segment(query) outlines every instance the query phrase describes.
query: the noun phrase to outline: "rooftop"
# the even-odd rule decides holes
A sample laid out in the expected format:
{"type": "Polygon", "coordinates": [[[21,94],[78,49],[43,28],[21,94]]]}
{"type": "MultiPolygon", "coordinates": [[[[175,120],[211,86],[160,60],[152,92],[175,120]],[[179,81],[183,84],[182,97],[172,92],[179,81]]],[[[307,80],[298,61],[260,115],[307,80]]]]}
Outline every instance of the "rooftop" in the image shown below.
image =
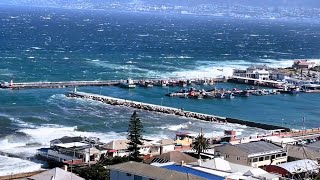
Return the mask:
{"type": "Polygon", "coordinates": [[[55,146],[65,148],[72,148],[79,147],[88,146],[88,144],[79,142],[73,142],[69,143],[63,143],[55,144],[55,146]]]}
{"type": "Polygon", "coordinates": [[[318,163],[319,162],[308,159],[304,159],[302,160],[294,161],[286,163],[284,163],[277,165],[276,166],[280,167],[286,170],[292,174],[303,172],[312,171],[318,170],[318,163]]]}
{"type": "Polygon", "coordinates": [[[83,141],[83,137],[78,136],[74,137],[64,136],[64,137],[57,139],[55,139],[49,142],[52,142],[50,143],[55,142],[66,143],[79,142],[83,141]]]}
{"type": "Polygon", "coordinates": [[[188,167],[184,166],[178,165],[173,164],[173,165],[162,166],[162,168],[166,168],[167,169],[176,171],[185,173],[190,174],[192,174],[206,179],[215,180],[224,180],[225,178],[223,177],[211,174],[201,171],[188,167]]]}
{"type": "Polygon", "coordinates": [[[196,162],[197,160],[197,159],[191,156],[179,151],[173,151],[158,155],[153,157],[155,158],[152,158],[146,161],[147,163],[160,162],[172,162],[181,163],[183,161],[185,163],[196,162]]]}
{"type": "Polygon", "coordinates": [[[252,142],[239,144],[233,145],[236,147],[241,149],[246,152],[250,154],[264,153],[267,152],[283,150],[283,148],[274,144],[264,141],[255,141],[257,142],[252,142]]]}
{"type": "Polygon", "coordinates": [[[205,179],[195,175],[194,175],[176,171],[157,167],[146,164],[135,162],[130,161],[130,162],[123,163],[110,166],[109,169],[111,170],[123,172],[150,178],[150,179],[171,180],[183,180],[187,179],[192,180],[201,180],[205,179]]]}
{"type": "Polygon", "coordinates": [[[33,180],[67,180],[84,180],[84,179],[70,172],[63,170],[59,168],[56,168],[49,170],[36,175],[32,176],[26,179],[33,180]]]}
{"type": "Polygon", "coordinates": [[[104,148],[114,150],[120,150],[127,149],[129,140],[123,139],[125,140],[114,140],[108,143],[104,146],[104,148]]]}

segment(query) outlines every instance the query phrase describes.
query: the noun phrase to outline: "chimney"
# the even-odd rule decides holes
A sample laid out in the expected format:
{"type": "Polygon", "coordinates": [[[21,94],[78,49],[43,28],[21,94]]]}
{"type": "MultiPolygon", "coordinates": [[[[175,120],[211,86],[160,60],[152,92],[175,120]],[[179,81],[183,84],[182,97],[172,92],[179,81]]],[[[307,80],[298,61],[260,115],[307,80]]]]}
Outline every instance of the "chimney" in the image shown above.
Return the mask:
{"type": "Polygon", "coordinates": [[[200,159],[198,159],[198,165],[201,166],[202,166],[202,160],[200,159]]]}
{"type": "Polygon", "coordinates": [[[181,164],[182,167],[183,165],[184,167],[185,163],[182,159],[181,164]]]}

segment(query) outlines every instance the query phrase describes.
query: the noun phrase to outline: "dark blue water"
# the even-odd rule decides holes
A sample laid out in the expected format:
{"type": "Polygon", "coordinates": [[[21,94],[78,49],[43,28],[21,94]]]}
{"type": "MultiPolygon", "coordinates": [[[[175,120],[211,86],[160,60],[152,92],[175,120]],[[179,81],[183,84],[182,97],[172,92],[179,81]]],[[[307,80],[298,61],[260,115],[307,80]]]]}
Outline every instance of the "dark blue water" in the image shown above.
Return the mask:
{"type": "MultiPolygon", "coordinates": [[[[69,10],[1,6],[0,11],[0,81],[30,81],[95,80],[138,78],[207,77],[229,75],[234,67],[246,67],[252,64],[266,64],[270,66],[290,66],[293,59],[307,58],[315,61],[319,59],[320,24],[312,22],[244,19],[217,17],[142,13],[107,11],[69,10]]],[[[128,108],[108,106],[97,102],[66,98],[64,94],[70,89],[35,89],[15,91],[0,90],[0,150],[25,156],[33,156],[36,148],[47,146],[50,140],[66,135],[98,136],[105,141],[121,138],[125,138],[128,122],[133,110],[128,108]]],[[[293,128],[302,128],[302,117],[306,118],[305,127],[318,127],[320,113],[319,94],[282,95],[242,98],[236,98],[232,100],[200,100],[171,98],[163,96],[169,89],[156,87],[147,90],[142,88],[132,90],[120,89],[116,87],[90,87],[77,89],[81,91],[99,93],[111,96],[152,103],[175,107],[193,111],[286,126],[293,128]]],[[[199,132],[201,127],[208,136],[222,134],[222,129],[234,129],[243,136],[265,132],[263,130],[237,125],[207,123],[199,121],[154,113],[138,111],[145,126],[145,136],[151,138],[173,137],[176,132],[181,129],[192,132],[199,132]]],[[[216,88],[246,88],[246,86],[231,84],[217,84],[216,88]]],[[[180,90],[171,87],[169,91],[180,90]]]]}

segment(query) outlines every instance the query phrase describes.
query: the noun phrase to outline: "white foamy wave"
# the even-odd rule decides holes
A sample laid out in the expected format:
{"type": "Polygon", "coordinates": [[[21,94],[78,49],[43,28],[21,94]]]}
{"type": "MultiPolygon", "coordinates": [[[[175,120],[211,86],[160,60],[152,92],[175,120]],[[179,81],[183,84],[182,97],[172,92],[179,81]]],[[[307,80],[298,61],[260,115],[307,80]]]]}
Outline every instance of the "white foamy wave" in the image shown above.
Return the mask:
{"type": "Polygon", "coordinates": [[[233,68],[219,67],[220,68],[214,67],[200,67],[194,70],[181,71],[177,71],[170,73],[166,73],[164,76],[167,78],[173,78],[171,77],[180,78],[209,78],[216,77],[231,76],[233,72],[233,68]]]}
{"type": "Polygon", "coordinates": [[[58,125],[49,124],[34,128],[27,128],[16,131],[19,133],[23,133],[30,138],[12,138],[13,135],[7,136],[0,140],[0,149],[2,152],[19,155],[23,156],[28,157],[35,155],[37,149],[44,147],[50,147],[50,141],[54,139],[60,138],[64,136],[75,136],[94,137],[98,137],[101,141],[106,143],[111,141],[115,139],[122,139],[126,138],[126,134],[120,133],[110,132],[106,133],[92,132],[82,132],[77,130],[77,127],[67,127],[58,125]]]}
{"type": "Polygon", "coordinates": [[[41,164],[39,164],[25,160],[24,160],[17,158],[8,157],[4,156],[0,156],[0,176],[4,176],[14,174],[20,173],[31,172],[36,171],[41,169],[41,164]]]}
{"type": "MultiPolygon", "coordinates": [[[[282,59],[278,60],[272,59],[259,59],[259,62],[252,62],[241,60],[219,61],[199,61],[195,64],[199,64],[199,65],[196,69],[190,70],[179,70],[172,72],[163,74],[162,77],[167,78],[202,78],[211,78],[228,76],[232,76],[234,68],[235,69],[245,69],[251,66],[256,65],[266,65],[269,67],[276,68],[280,68],[291,67],[295,59],[282,59]]],[[[319,65],[320,63],[320,59],[308,59],[309,61],[314,62],[319,65]]]]}
{"type": "Polygon", "coordinates": [[[20,118],[8,117],[10,120],[20,127],[24,127],[33,128],[36,127],[30,123],[25,122],[19,119],[20,118]]]}

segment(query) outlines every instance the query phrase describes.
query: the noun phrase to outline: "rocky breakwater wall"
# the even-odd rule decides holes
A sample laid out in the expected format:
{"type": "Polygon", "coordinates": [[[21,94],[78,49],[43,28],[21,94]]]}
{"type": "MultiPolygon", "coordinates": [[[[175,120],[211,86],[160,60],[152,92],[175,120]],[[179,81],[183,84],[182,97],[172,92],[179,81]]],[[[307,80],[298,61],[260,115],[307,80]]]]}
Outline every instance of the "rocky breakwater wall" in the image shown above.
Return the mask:
{"type": "Polygon", "coordinates": [[[144,110],[168,114],[180,116],[188,118],[192,118],[205,121],[221,123],[233,123],[245,125],[252,127],[255,127],[268,130],[279,129],[284,129],[283,127],[270,125],[266,124],[257,123],[249,121],[239,120],[236,119],[217,116],[199,113],[188,111],[181,109],[151,104],[128,100],[106,96],[89,93],[79,92],[70,92],[65,95],[68,97],[80,98],[85,99],[89,99],[112,105],[119,106],[123,106],[144,110]]]}

